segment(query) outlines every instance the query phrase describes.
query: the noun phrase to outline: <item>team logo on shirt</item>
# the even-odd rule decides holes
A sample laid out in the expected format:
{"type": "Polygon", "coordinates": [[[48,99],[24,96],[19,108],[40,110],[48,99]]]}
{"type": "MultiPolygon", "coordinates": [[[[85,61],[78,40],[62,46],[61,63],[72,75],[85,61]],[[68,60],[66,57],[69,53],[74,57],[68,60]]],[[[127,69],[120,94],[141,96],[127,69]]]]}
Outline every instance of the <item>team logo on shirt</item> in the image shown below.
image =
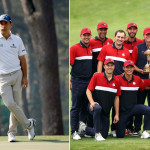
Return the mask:
{"type": "Polygon", "coordinates": [[[92,50],[90,50],[91,55],[92,54],[92,50]]]}
{"type": "Polygon", "coordinates": [[[113,83],[112,86],[115,86],[115,83],[113,83]]]}
{"type": "Polygon", "coordinates": [[[122,56],[125,56],[124,52],[123,54],[122,52],[122,56]]]}
{"type": "Polygon", "coordinates": [[[15,44],[12,44],[13,45],[9,47],[13,48],[16,48],[15,44]]]}
{"type": "Polygon", "coordinates": [[[136,82],[133,82],[133,85],[136,85],[136,82]]]}
{"type": "Polygon", "coordinates": [[[107,42],[107,46],[108,45],[111,43],[107,42]]]}

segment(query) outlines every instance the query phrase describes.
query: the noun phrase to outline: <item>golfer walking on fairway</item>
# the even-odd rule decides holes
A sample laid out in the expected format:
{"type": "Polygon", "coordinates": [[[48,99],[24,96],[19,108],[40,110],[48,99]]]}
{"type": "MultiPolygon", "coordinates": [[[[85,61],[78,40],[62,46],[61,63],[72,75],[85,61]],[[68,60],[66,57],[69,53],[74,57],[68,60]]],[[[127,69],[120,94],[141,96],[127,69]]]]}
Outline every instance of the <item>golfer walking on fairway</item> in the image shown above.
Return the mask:
{"type": "Polygon", "coordinates": [[[28,137],[31,141],[35,136],[34,130],[35,120],[33,119],[27,119],[27,118],[22,110],[18,105],[17,102],[22,99],[21,98],[22,88],[27,88],[28,84],[27,75],[27,66],[25,57],[26,51],[23,43],[20,37],[16,36],[17,35],[12,34],[10,30],[12,26],[12,22],[10,16],[6,15],[8,14],[4,14],[0,16],[0,94],[6,107],[10,110],[10,118],[8,136],[8,141],[11,142],[15,142],[16,140],[15,136],[17,132],[17,125],[19,121],[25,129],[27,129],[28,133],[28,137]]]}

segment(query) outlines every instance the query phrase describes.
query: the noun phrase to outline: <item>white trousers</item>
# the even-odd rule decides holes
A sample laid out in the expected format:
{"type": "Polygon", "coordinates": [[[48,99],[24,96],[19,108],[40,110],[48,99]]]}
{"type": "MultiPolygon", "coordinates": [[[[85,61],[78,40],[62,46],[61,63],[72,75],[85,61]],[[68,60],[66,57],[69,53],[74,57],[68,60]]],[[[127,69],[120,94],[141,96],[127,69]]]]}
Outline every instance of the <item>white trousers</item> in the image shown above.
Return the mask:
{"type": "Polygon", "coordinates": [[[19,70],[11,74],[0,75],[0,93],[2,98],[5,105],[10,111],[9,128],[9,129],[8,133],[12,132],[12,133],[16,134],[17,130],[17,125],[19,121],[25,129],[29,127],[30,126],[30,122],[25,115],[23,111],[17,103],[18,102],[21,100],[22,92],[22,88],[21,84],[22,78],[22,72],[23,71],[19,70]]]}

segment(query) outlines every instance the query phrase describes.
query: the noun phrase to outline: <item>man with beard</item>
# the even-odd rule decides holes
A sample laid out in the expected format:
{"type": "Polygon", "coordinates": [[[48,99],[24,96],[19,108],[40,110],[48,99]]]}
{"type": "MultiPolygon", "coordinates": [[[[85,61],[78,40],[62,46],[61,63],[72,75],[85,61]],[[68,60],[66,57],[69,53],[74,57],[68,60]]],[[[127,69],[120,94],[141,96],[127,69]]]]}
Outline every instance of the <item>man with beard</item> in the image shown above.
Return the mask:
{"type": "MultiPolygon", "coordinates": [[[[145,73],[143,70],[144,67],[147,62],[147,56],[144,54],[146,50],[150,49],[150,27],[146,27],[148,28],[145,28],[143,32],[144,42],[134,47],[132,55],[132,59],[134,62],[136,66],[135,67],[135,72],[136,70],[135,74],[139,76],[140,78],[145,79],[149,79],[149,73],[145,73]]],[[[144,104],[145,102],[146,96],[147,98],[149,107],[150,105],[150,90],[145,90],[141,92],[139,90],[138,95],[138,104],[144,104]]],[[[138,136],[139,135],[139,131],[141,130],[142,119],[142,115],[139,115],[135,116],[135,123],[134,121],[135,128],[135,132],[138,136]]]]}
{"type": "Polygon", "coordinates": [[[92,63],[92,68],[93,72],[92,70],[93,73],[97,72],[97,66],[98,62],[97,58],[101,50],[104,45],[108,45],[113,43],[113,40],[110,38],[108,38],[106,37],[107,33],[108,27],[107,23],[103,22],[100,22],[99,24],[98,22],[97,29],[98,36],[97,36],[94,38],[90,40],[90,44],[92,48],[92,56],[93,54],[92,63]]]}
{"type": "Polygon", "coordinates": [[[72,96],[71,118],[71,130],[72,138],[75,140],[80,140],[81,138],[79,134],[77,133],[79,124],[79,121],[86,122],[87,114],[88,100],[86,94],[86,90],[90,80],[92,76],[92,50],[90,45],[89,44],[91,37],[91,30],[87,28],[83,28],[81,31],[80,35],[81,41],[70,48],[70,64],[72,68],[71,71],[71,78],[70,85],[72,96]]]}
{"type": "Polygon", "coordinates": [[[126,32],[127,30],[128,36],[126,38],[125,42],[123,44],[129,51],[131,55],[133,51],[133,48],[137,45],[142,43],[143,41],[143,40],[136,38],[136,36],[138,29],[137,24],[131,22],[131,24],[130,22],[127,26],[126,32]]]}
{"type": "MultiPolygon", "coordinates": [[[[144,41],[143,40],[136,38],[136,36],[138,29],[137,24],[136,24],[132,22],[128,24],[127,27],[126,32],[127,30],[128,36],[127,35],[126,40],[123,44],[129,51],[132,56],[133,49],[136,45],[140,44],[144,41]]],[[[129,118],[129,123],[128,123],[126,131],[126,135],[128,134],[132,134],[133,136],[135,135],[134,131],[133,122],[133,116],[131,116],[130,120],[129,118]]]]}

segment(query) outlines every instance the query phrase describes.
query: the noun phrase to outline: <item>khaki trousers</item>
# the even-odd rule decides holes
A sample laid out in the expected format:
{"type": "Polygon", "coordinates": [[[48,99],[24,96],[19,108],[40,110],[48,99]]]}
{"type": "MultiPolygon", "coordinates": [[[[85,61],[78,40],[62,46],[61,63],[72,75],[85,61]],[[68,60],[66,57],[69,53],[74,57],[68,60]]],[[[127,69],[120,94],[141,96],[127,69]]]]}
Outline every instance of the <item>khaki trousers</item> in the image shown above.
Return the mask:
{"type": "Polygon", "coordinates": [[[21,100],[22,92],[22,88],[21,84],[22,78],[22,73],[21,69],[10,74],[0,75],[0,93],[2,98],[5,105],[10,111],[9,128],[9,129],[8,133],[13,132],[15,135],[17,131],[17,125],[19,121],[25,129],[29,127],[30,126],[30,122],[25,115],[23,111],[17,103],[18,102],[21,100]]]}

